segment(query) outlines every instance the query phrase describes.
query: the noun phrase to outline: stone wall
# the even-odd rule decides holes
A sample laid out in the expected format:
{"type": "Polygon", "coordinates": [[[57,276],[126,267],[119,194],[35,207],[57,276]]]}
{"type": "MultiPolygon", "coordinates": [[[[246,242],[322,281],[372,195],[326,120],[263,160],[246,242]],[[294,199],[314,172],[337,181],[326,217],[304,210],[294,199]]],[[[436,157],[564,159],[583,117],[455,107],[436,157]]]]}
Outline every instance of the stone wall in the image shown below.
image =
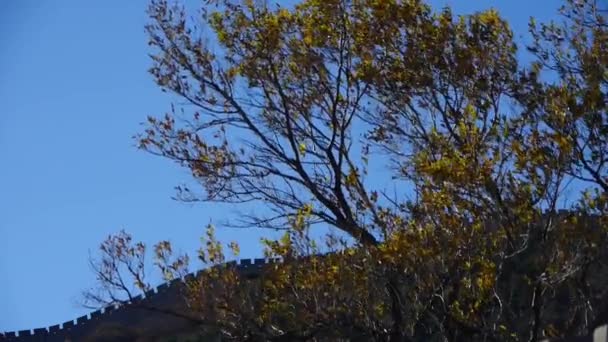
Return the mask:
{"type": "MultiPolygon", "coordinates": [[[[186,305],[182,292],[184,288],[184,280],[199,276],[200,272],[194,272],[181,279],[177,279],[159,286],[135,298],[132,303],[118,307],[110,306],[70,321],[48,327],[11,332],[0,333],[0,341],[38,342],[115,341],[123,340],[128,341],[151,341],[158,340],[156,337],[195,329],[197,325],[190,320],[165,313],[159,311],[169,309],[187,313],[186,305]]],[[[242,259],[228,264],[235,264],[240,272],[247,277],[258,277],[263,266],[275,262],[275,260],[259,259],[242,259]]]]}
{"type": "MultiPolygon", "coordinates": [[[[93,341],[159,341],[158,336],[165,336],[194,331],[197,325],[192,321],[172,315],[146,309],[150,307],[158,309],[170,309],[180,312],[188,312],[182,291],[186,279],[200,276],[200,271],[188,275],[182,279],[177,279],[159,286],[134,299],[133,303],[118,307],[107,307],[70,321],[48,327],[21,331],[0,333],[0,342],[9,341],[29,342],[40,341],[58,342],[93,341]]],[[[229,263],[237,266],[242,275],[252,278],[259,276],[263,267],[277,261],[264,259],[243,259],[229,263]]],[[[608,342],[606,335],[608,325],[598,327],[593,336],[575,337],[564,339],[551,339],[544,342],[575,342],[579,341],[600,342],[608,342]]],[[[598,217],[587,217],[588,223],[594,226],[598,226],[598,217]]],[[[558,216],[568,215],[568,211],[559,211],[558,216]]]]}

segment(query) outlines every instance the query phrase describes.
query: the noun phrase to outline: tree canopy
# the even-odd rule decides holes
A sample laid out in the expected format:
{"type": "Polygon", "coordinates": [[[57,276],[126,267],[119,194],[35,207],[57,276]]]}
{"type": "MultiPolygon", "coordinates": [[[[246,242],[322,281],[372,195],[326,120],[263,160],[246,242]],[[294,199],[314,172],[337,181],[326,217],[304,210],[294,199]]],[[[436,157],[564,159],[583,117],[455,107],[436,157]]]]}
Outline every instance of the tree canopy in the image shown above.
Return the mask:
{"type": "MultiPolygon", "coordinates": [[[[546,337],[585,334],[608,319],[606,251],[608,200],[608,6],[596,0],[567,0],[559,10],[559,21],[546,23],[530,22],[530,45],[517,44],[507,21],[495,9],[457,16],[448,8],[437,10],[421,0],[305,0],[290,8],[256,0],[215,0],[203,4],[200,13],[188,13],[183,6],[160,0],[150,1],[148,31],[153,52],[151,73],[159,87],[186,102],[161,117],[149,117],[147,127],[137,138],[142,150],[175,161],[190,171],[198,187],[178,187],[179,200],[260,206],[260,210],[230,223],[234,226],[283,230],[281,239],[263,239],[266,256],[284,260],[254,280],[244,279],[230,266],[212,268],[189,286],[188,298],[193,316],[212,326],[227,340],[325,340],[352,339],[388,341],[537,341],[546,337]],[[518,50],[534,57],[531,63],[522,63],[517,57],[518,50]],[[311,233],[329,227],[335,230],[320,237],[311,233]]],[[[123,232],[104,241],[96,270],[106,296],[92,296],[97,302],[118,301],[117,292],[148,288],[142,268],[146,247],[123,232]]],[[[154,247],[157,264],[167,279],[182,275],[189,258],[171,255],[171,245],[163,241],[154,247]]],[[[225,249],[238,255],[238,246],[217,241],[211,226],[197,257],[208,264],[219,265],[225,261],[225,249]]]]}

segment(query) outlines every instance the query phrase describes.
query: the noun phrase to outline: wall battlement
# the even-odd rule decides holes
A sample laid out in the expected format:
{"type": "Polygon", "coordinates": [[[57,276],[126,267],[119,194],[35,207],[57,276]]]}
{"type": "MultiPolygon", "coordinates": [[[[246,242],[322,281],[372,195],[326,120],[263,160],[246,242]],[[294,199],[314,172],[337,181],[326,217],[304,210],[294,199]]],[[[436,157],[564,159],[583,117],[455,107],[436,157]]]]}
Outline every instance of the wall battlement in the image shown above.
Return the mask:
{"type": "MultiPolygon", "coordinates": [[[[78,337],[88,336],[95,331],[97,327],[105,323],[112,324],[137,324],[137,320],[144,321],[144,315],[150,316],[158,313],[145,312],[133,305],[128,304],[119,306],[109,306],[72,320],[48,327],[0,333],[0,342],[17,341],[21,342],[38,341],[64,341],[68,340],[79,341],[78,337]]],[[[202,274],[203,270],[198,270],[183,277],[162,284],[140,295],[134,297],[132,303],[145,303],[151,306],[163,306],[167,301],[168,297],[175,298],[179,295],[177,290],[185,281],[194,279],[202,274]]],[[[223,265],[234,266],[246,276],[257,276],[263,266],[275,263],[279,259],[259,259],[242,259],[228,262],[223,265]]]]}
{"type": "MultiPolygon", "coordinates": [[[[188,274],[184,277],[167,282],[155,287],[141,295],[134,297],[132,302],[122,306],[109,306],[69,321],[48,327],[33,329],[0,333],[0,342],[10,341],[27,342],[41,341],[50,342],[81,341],[88,340],[103,326],[111,325],[138,326],[143,330],[148,326],[160,323],[174,329],[189,328],[193,327],[191,323],[175,317],[172,318],[162,313],[143,310],[135,303],[142,303],[155,307],[173,308],[175,303],[180,301],[180,289],[185,280],[194,279],[200,276],[204,270],[199,270],[188,274]],[[149,323],[155,319],[157,323],[149,323]]],[[[255,277],[259,276],[263,267],[280,261],[280,259],[241,259],[223,264],[215,267],[234,266],[246,277],[255,277]]],[[[586,220],[593,226],[598,226],[599,216],[587,216],[586,220]]],[[[558,218],[566,216],[572,212],[565,210],[560,210],[556,213],[558,218]]],[[[600,326],[598,331],[606,331],[608,326],[600,326]]],[[[549,216],[549,212],[544,212],[543,217],[549,216]]],[[[574,339],[565,341],[579,341],[576,337],[574,339]]],[[[586,341],[586,337],[579,337],[586,341]]],[[[588,341],[596,341],[592,339],[588,341]]]]}

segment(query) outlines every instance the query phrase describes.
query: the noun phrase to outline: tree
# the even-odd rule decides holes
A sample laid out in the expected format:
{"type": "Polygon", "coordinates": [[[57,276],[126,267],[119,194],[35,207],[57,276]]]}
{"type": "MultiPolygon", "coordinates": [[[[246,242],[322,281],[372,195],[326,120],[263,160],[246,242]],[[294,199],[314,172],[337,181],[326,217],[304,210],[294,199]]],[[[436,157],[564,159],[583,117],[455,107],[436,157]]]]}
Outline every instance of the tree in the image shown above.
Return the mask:
{"type": "MultiPolygon", "coordinates": [[[[560,10],[563,23],[529,24],[534,43],[526,48],[538,59],[530,65],[520,65],[516,57],[517,47],[508,24],[494,9],[455,18],[449,7],[437,12],[420,0],[305,0],[291,9],[256,1],[213,1],[203,6],[199,23],[188,20],[185,8],[158,0],[150,3],[148,32],[154,52],[151,72],[160,87],[177,95],[189,104],[160,118],[150,117],[145,132],[138,137],[141,149],[174,161],[189,169],[201,188],[177,187],[181,200],[239,204],[256,203],[266,208],[231,225],[278,229],[286,232],[280,240],[265,239],[266,255],[284,260],[253,281],[242,278],[235,267],[221,265],[226,257],[211,228],[198,258],[215,266],[201,278],[191,282],[189,294],[193,317],[216,327],[224,337],[245,340],[314,340],[352,338],[398,341],[538,340],[542,337],[587,333],[608,316],[608,294],[601,285],[606,281],[607,146],[608,30],[605,13],[595,0],[567,1],[560,10]],[[339,231],[320,240],[311,237],[310,230],[333,226],[339,231]],[[394,190],[379,188],[374,179],[392,179],[394,190]],[[559,200],[570,200],[569,214],[558,214],[559,200]]],[[[122,264],[141,290],[147,288],[140,269],[129,267],[145,254],[145,245],[133,245],[129,238],[106,240],[97,273],[105,286],[120,277],[122,264]]],[[[170,278],[183,271],[187,258],[170,259],[171,246],[164,241],[154,248],[163,274],[170,278]]],[[[112,291],[129,289],[120,280],[118,288],[109,288],[109,301],[119,301],[112,291]]]]}

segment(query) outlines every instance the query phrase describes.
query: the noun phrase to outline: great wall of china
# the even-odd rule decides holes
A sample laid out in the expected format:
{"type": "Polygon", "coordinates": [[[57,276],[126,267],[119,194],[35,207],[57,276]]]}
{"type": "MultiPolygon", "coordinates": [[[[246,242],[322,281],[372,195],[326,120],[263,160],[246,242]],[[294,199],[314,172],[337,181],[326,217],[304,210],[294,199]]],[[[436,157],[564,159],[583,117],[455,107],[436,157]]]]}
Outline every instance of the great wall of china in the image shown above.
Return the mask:
{"type": "MultiPolygon", "coordinates": [[[[187,275],[183,278],[174,280],[163,284],[134,298],[131,303],[120,306],[110,306],[70,321],[48,327],[34,329],[0,333],[0,342],[69,342],[92,341],[100,342],[121,341],[167,341],[166,336],[175,336],[189,332],[196,332],[197,324],[185,318],[181,318],[166,312],[168,310],[183,312],[187,312],[186,304],[181,295],[185,280],[193,279],[201,275],[201,271],[196,271],[187,275]],[[120,330],[120,338],[112,334],[120,330]]],[[[264,266],[276,263],[277,259],[242,259],[228,263],[236,266],[241,274],[249,278],[254,278],[260,275],[264,266]]],[[[542,342],[608,342],[608,325],[603,325],[596,328],[593,334],[586,336],[573,337],[564,339],[549,339],[542,342]]],[[[591,225],[598,224],[597,217],[591,217],[591,225]]],[[[214,341],[219,339],[211,337],[204,340],[214,341]]],[[[568,214],[566,211],[560,211],[558,215],[568,214]]]]}
{"type": "MultiPolygon", "coordinates": [[[[151,336],[164,336],[194,329],[196,325],[190,320],[161,312],[165,310],[174,310],[185,309],[185,303],[181,294],[185,280],[197,277],[200,271],[187,274],[183,279],[177,279],[154,288],[142,295],[136,296],[130,304],[117,307],[110,306],[70,321],[48,327],[34,329],[0,333],[0,341],[37,342],[53,342],[108,341],[117,341],[121,339],[111,337],[114,330],[122,329],[121,336],[138,335],[136,334],[148,336],[140,341],[158,340],[151,336]],[[124,327],[128,327],[128,331],[124,333],[124,327]]],[[[240,273],[248,277],[256,277],[264,266],[275,262],[274,260],[262,259],[242,259],[230,263],[235,264],[240,273]]]]}

